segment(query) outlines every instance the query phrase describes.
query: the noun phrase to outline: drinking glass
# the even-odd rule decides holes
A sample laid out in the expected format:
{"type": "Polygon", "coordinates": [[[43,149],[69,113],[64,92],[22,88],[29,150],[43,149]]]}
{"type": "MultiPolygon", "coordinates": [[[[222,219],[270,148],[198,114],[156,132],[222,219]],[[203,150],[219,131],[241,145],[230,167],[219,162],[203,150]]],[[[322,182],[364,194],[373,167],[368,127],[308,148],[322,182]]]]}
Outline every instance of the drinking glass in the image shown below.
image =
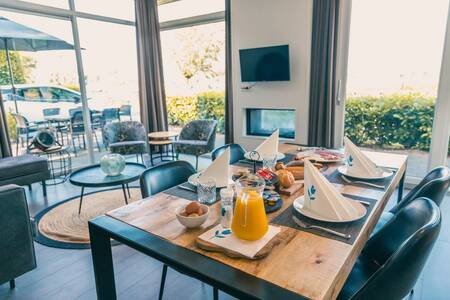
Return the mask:
{"type": "Polygon", "coordinates": [[[277,155],[275,154],[273,155],[263,155],[262,159],[263,165],[263,169],[265,169],[274,170],[277,160],[277,155]]]}
{"type": "Polygon", "coordinates": [[[210,204],[215,202],[216,200],[216,182],[214,178],[204,177],[200,177],[198,180],[197,190],[198,196],[198,201],[201,203],[206,204],[210,204]]]}

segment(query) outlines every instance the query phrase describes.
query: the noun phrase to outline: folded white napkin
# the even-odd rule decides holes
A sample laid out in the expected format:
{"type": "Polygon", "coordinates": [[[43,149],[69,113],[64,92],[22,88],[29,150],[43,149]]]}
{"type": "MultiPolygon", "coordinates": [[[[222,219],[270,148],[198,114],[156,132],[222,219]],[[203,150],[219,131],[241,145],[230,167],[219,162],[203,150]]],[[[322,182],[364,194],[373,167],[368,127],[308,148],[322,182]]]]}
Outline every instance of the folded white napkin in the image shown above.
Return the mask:
{"type": "Polygon", "coordinates": [[[230,159],[230,148],[228,148],[218,157],[201,173],[200,177],[207,177],[214,178],[216,182],[216,186],[220,187],[227,186],[230,181],[232,176],[229,165],[230,159]]]}
{"type": "Polygon", "coordinates": [[[352,141],[346,137],[344,137],[345,149],[345,157],[347,166],[347,170],[348,174],[358,177],[363,177],[368,178],[373,177],[377,177],[381,176],[383,172],[382,169],[378,168],[375,163],[372,162],[352,141]]]}
{"type": "Polygon", "coordinates": [[[341,195],[341,194],[317,169],[309,160],[305,160],[305,178],[304,183],[305,190],[304,201],[304,209],[309,211],[323,218],[338,221],[351,219],[358,216],[358,211],[350,201],[341,195]]]}
{"type": "Polygon", "coordinates": [[[279,133],[279,128],[273,132],[271,136],[269,137],[256,148],[255,151],[257,151],[260,155],[260,157],[262,160],[263,156],[276,155],[278,154],[279,133]]]}
{"type": "Polygon", "coordinates": [[[260,239],[256,241],[250,241],[242,240],[238,238],[232,233],[230,229],[223,229],[220,224],[199,236],[200,239],[210,243],[212,243],[226,249],[242,254],[242,255],[251,259],[268,243],[279,233],[281,229],[279,227],[270,225],[266,234],[260,239]]]}

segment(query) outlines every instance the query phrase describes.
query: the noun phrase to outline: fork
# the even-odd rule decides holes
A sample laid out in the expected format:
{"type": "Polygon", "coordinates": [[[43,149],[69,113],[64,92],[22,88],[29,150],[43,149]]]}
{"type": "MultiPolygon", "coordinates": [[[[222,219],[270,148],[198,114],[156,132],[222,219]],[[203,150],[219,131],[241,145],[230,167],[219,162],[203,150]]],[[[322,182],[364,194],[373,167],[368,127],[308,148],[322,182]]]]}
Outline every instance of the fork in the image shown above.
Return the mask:
{"type": "Polygon", "coordinates": [[[338,236],[346,239],[350,239],[351,237],[351,235],[350,234],[346,234],[339,232],[323,227],[314,225],[310,225],[306,224],[298,219],[297,217],[293,216],[292,218],[295,223],[300,227],[306,229],[314,229],[319,230],[338,236]]]}
{"type": "Polygon", "coordinates": [[[379,185],[372,183],[363,181],[355,180],[351,180],[345,176],[343,175],[341,175],[341,177],[346,183],[353,184],[360,184],[364,185],[381,189],[385,190],[385,186],[383,185],[379,185]]]}

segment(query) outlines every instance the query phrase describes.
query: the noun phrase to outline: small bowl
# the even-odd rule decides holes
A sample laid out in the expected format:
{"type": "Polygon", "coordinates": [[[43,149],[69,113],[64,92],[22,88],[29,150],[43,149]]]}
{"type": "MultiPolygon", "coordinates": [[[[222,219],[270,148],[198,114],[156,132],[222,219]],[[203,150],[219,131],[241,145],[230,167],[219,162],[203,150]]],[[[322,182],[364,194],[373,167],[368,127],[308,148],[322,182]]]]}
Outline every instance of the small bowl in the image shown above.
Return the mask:
{"type": "Polygon", "coordinates": [[[205,213],[200,216],[196,217],[190,217],[182,216],[180,213],[185,210],[186,205],[181,206],[176,209],[176,216],[179,222],[184,226],[188,228],[194,228],[198,227],[204,223],[208,217],[209,213],[209,208],[207,205],[201,204],[200,205],[205,213]]]}

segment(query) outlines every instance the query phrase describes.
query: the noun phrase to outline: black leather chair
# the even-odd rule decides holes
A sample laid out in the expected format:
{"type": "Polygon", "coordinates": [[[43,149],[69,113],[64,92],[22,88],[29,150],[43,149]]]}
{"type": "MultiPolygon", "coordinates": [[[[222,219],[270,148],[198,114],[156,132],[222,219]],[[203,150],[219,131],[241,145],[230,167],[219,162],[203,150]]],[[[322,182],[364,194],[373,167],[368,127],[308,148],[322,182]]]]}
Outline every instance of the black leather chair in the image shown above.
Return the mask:
{"type": "Polygon", "coordinates": [[[9,281],[11,289],[15,287],[15,278],[36,268],[36,262],[32,230],[25,192],[23,188],[13,184],[0,186],[0,285],[9,281]]]}
{"type": "Polygon", "coordinates": [[[415,186],[400,202],[389,211],[383,213],[374,230],[372,234],[376,233],[378,231],[397,213],[404,207],[416,199],[422,197],[431,198],[439,207],[443,199],[450,186],[450,169],[446,167],[437,167],[432,170],[422,179],[420,183],[415,186]]]}
{"type": "Polygon", "coordinates": [[[404,206],[383,228],[369,239],[361,254],[358,258],[337,299],[402,299],[411,292],[438,237],[441,224],[441,215],[438,206],[428,198],[419,198],[404,206]]]}
{"type": "Polygon", "coordinates": [[[145,198],[180,184],[186,182],[191,175],[195,173],[195,169],[193,167],[189,162],[185,161],[176,161],[172,162],[169,162],[150,168],[143,172],[140,178],[140,184],[142,197],[145,198]]]}
{"type": "MultiPolygon", "coordinates": [[[[143,172],[140,178],[141,193],[143,198],[153,195],[187,181],[190,176],[195,173],[195,170],[189,162],[183,161],[173,161],[175,162],[170,162],[150,168],[143,172]]],[[[168,266],[164,263],[162,274],[159,296],[158,300],[161,300],[163,295],[168,266]]],[[[218,291],[215,287],[214,290],[214,299],[217,299],[218,291]]],[[[184,273],[178,270],[180,273],[184,273]]]]}
{"type": "Polygon", "coordinates": [[[212,159],[213,161],[228,148],[230,148],[230,164],[234,164],[240,160],[245,159],[245,156],[244,156],[246,152],[244,148],[238,144],[227,144],[213,150],[212,153],[212,159]]]}

